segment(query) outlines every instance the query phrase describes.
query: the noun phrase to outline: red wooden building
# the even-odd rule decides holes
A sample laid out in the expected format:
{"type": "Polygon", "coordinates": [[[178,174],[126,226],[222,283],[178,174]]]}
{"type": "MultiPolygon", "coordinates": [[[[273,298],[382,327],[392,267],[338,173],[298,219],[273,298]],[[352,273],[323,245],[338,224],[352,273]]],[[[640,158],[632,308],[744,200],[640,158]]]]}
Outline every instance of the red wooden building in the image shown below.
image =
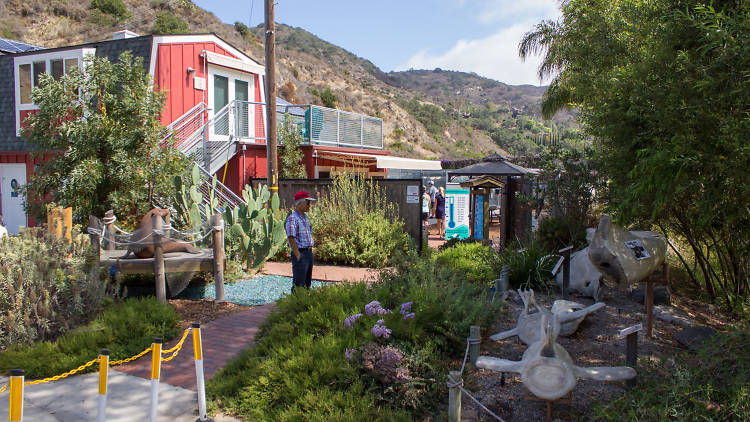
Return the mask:
{"type": "MultiPolygon", "coordinates": [[[[23,199],[18,193],[18,187],[24,185],[33,172],[35,163],[30,154],[31,147],[19,136],[24,118],[38,108],[31,99],[31,91],[38,82],[40,73],[50,73],[57,78],[74,67],[85,66],[85,57],[94,55],[116,61],[121,53],[129,51],[136,57],[142,57],[147,71],[152,76],[155,89],[167,91],[166,104],[161,116],[162,123],[171,128],[178,148],[202,165],[206,174],[214,174],[233,192],[238,193],[251,178],[264,178],[267,174],[265,121],[268,111],[265,104],[264,67],[243,52],[213,34],[139,36],[129,31],[120,31],[110,40],[48,49],[34,48],[0,52],[0,204],[9,232],[16,233],[19,226],[33,225],[22,210],[23,199]]],[[[328,177],[344,169],[362,172],[375,177],[385,177],[388,168],[384,162],[389,153],[383,150],[382,119],[310,105],[291,105],[280,99],[276,112],[281,122],[288,113],[293,119],[303,137],[304,164],[309,178],[328,177]]]]}

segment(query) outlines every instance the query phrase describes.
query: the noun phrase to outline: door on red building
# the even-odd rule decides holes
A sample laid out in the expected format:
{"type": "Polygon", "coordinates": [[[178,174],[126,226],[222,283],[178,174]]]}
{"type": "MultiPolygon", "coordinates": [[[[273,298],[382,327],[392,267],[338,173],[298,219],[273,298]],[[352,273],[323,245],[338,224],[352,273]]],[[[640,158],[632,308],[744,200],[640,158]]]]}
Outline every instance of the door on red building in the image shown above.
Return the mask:
{"type": "Polygon", "coordinates": [[[21,187],[26,184],[26,164],[0,164],[0,192],[2,215],[8,232],[14,234],[18,234],[20,226],[27,226],[27,221],[26,214],[24,210],[24,198],[20,191],[21,187]]]}
{"type": "Polygon", "coordinates": [[[210,133],[213,140],[227,140],[231,134],[234,138],[254,138],[254,108],[249,102],[254,96],[254,76],[247,73],[213,66],[209,66],[209,105],[211,117],[217,116],[210,133]],[[234,107],[225,114],[220,112],[231,100],[236,100],[234,107]]]}

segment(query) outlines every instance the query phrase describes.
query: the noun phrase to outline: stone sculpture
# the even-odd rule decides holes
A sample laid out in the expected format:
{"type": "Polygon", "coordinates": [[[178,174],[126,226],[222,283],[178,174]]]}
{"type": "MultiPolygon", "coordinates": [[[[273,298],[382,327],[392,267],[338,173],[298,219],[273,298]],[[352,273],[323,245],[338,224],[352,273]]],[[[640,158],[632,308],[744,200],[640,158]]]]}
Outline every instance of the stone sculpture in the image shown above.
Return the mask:
{"type": "Polygon", "coordinates": [[[588,254],[591,261],[601,272],[615,281],[621,286],[628,286],[644,279],[664,262],[666,251],[666,242],[663,236],[657,232],[645,231],[628,231],[612,223],[609,215],[603,214],[588,248],[588,254]]]}
{"type": "MultiPolygon", "coordinates": [[[[568,287],[568,292],[575,292],[583,296],[587,296],[599,300],[601,296],[601,290],[603,283],[603,275],[591,261],[589,258],[589,248],[587,247],[571,254],[571,262],[570,277],[568,287]]],[[[563,281],[563,271],[561,270],[556,273],[556,282],[562,289],[563,281]]]]}
{"type": "MultiPolygon", "coordinates": [[[[163,218],[165,227],[170,226],[170,212],[168,209],[154,208],[147,213],[140,221],[138,226],[132,233],[130,239],[131,244],[122,259],[129,258],[132,254],[139,258],[154,258],[153,240],[151,236],[153,230],[152,219],[152,215],[156,214],[163,218]]],[[[193,254],[197,254],[201,251],[189,244],[167,240],[163,240],[162,245],[163,253],[176,252],[187,252],[193,254]]]]}
{"type": "Polygon", "coordinates": [[[480,356],[476,363],[476,367],[502,372],[513,372],[520,373],[523,385],[537,397],[548,400],[555,400],[566,395],[575,387],[578,378],[607,381],[623,380],[630,379],[636,376],[635,369],[628,367],[592,367],[586,368],[575,365],[567,351],[560,345],[556,341],[561,325],[556,314],[550,313],[541,313],[540,323],[537,327],[539,340],[531,345],[524,353],[521,361],[512,361],[494,357],[480,356]]]}
{"type": "Polygon", "coordinates": [[[519,294],[524,304],[524,308],[518,318],[516,327],[510,330],[491,335],[490,339],[494,341],[505,339],[517,335],[522,342],[529,345],[539,341],[539,325],[543,316],[547,315],[549,319],[552,315],[556,316],[555,322],[560,325],[557,330],[559,336],[571,336],[577,329],[579,325],[587,315],[605,306],[604,303],[599,302],[587,307],[579,303],[565,300],[555,300],[551,311],[544,309],[536,302],[533,290],[524,291],[518,290],[519,294]],[[536,313],[528,312],[531,307],[537,309],[536,313]]]}

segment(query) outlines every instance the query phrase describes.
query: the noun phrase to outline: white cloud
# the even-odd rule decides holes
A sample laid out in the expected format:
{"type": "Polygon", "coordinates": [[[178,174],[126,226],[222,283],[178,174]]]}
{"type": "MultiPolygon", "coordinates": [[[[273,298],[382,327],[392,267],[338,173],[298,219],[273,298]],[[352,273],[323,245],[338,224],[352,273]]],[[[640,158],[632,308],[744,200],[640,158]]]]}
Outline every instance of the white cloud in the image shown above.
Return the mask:
{"type": "Polygon", "coordinates": [[[460,40],[447,51],[441,54],[432,54],[426,50],[419,51],[403,64],[397,67],[396,70],[417,69],[432,69],[438,67],[445,70],[452,70],[477,73],[479,75],[497,80],[512,85],[526,84],[539,85],[538,68],[542,57],[534,56],[522,61],[518,54],[518,44],[525,33],[532,28],[534,24],[528,24],[516,24],[500,30],[486,38],[471,40],[460,40]]]}
{"type": "Polygon", "coordinates": [[[510,24],[520,22],[537,21],[541,19],[551,18],[559,15],[559,4],[558,0],[485,0],[478,2],[469,4],[474,6],[479,5],[477,19],[481,24],[510,24]]]}

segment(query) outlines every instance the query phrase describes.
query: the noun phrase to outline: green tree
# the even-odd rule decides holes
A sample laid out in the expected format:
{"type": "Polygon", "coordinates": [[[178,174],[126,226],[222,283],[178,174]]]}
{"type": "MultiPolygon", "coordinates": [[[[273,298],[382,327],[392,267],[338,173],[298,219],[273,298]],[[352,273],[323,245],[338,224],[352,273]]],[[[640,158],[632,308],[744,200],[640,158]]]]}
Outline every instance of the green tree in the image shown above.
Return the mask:
{"type": "MultiPolygon", "coordinates": [[[[655,224],[667,234],[676,234],[690,245],[700,277],[692,277],[697,288],[702,286],[711,298],[718,296],[731,304],[739,304],[750,295],[750,145],[748,141],[750,100],[750,3],[741,1],[659,0],[651,1],[571,0],[562,3],[562,18],[558,21],[544,21],[524,36],[519,48],[522,58],[539,52],[544,55],[539,76],[555,75],[543,101],[542,110],[547,117],[563,107],[574,105],[580,109],[578,116],[587,132],[597,139],[598,156],[608,179],[608,203],[623,223],[655,224]]],[[[692,276],[693,270],[677,248],[673,248],[692,276]]]]}
{"type": "Polygon", "coordinates": [[[183,34],[189,32],[189,26],[182,18],[168,11],[157,12],[154,24],[153,32],[157,34],[183,34]]]}
{"type": "Polygon", "coordinates": [[[291,115],[286,112],[283,122],[279,127],[278,134],[279,139],[283,145],[283,153],[281,156],[281,161],[280,178],[307,178],[304,164],[302,163],[303,155],[300,146],[303,140],[300,131],[291,115]]]}
{"type": "Polygon", "coordinates": [[[56,80],[46,73],[41,76],[39,86],[33,91],[33,99],[40,111],[29,117],[23,135],[42,153],[51,153],[52,158],[41,164],[26,186],[27,210],[36,217],[44,216],[41,198],[46,198],[65,206],[71,206],[77,222],[86,222],[89,215],[101,216],[107,209],[114,209],[117,215],[126,218],[136,218],[161,199],[169,197],[172,192],[172,179],[186,169],[187,159],[171,145],[160,145],[163,128],[159,118],[164,102],[164,93],[152,90],[141,57],[134,60],[130,52],[124,52],[116,63],[100,57],[86,59],[84,71],[76,69],[56,80]]]}

